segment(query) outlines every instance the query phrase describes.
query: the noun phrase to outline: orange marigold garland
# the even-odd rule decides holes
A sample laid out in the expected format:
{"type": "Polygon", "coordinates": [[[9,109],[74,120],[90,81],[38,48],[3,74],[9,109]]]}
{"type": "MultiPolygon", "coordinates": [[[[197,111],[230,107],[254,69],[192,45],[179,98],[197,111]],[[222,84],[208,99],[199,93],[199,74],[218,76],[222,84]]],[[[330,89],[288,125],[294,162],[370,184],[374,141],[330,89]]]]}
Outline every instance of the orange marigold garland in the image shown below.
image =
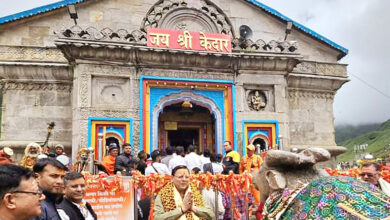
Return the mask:
{"type": "MultiPolygon", "coordinates": [[[[210,173],[202,173],[190,176],[190,182],[197,188],[216,189],[221,192],[234,198],[236,196],[240,197],[244,201],[248,201],[247,193],[250,191],[250,187],[252,183],[252,175],[246,172],[239,175],[231,173],[229,175],[225,175],[219,174],[213,175],[210,173]]],[[[152,197],[152,204],[154,203],[154,199],[162,188],[169,182],[171,181],[171,175],[152,174],[149,176],[144,176],[137,171],[133,171],[133,181],[136,188],[141,188],[142,192],[148,197],[152,197]]],[[[241,215],[239,211],[235,206],[235,199],[231,199],[232,208],[234,212],[235,218],[240,218],[241,215]]],[[[153,205],[151,205],[150,216],[150,220],[153,218],[153,205]]]]}
{"type": "Polygon", "coordinates": [[[390,167],[387,167],[383,165],[381,165],[381,174],[382,178],[386,180],[386,181],[390,183],[390,167]]]}
{"type": "MultiPolygon", "coordinates": [[[[336,175],[343,176],[348,176],[356,178],[358,178],[361,172],[361,170],[355,168],[343,171],[342,170],[326,168],[325,169],[329,175],[334,176],[338,176],[336,175]]],[[[390,168],[389,168],[385,166],[381,165],[380,168],[381,169],[380,174],[383,179],[390,183],[390,168]]]]}
{"type": "Polygon", "coordinates": [[[151,203],[149,216],[149,220],[152,220],[154,216],[154,208],[155,198],[160,190],[173,178],[169,175],[153,174],[153,173],[149,176],[144,176],[138,171],[133,171],[132,174],[132,180],[134,184],[135,188],[141,188],[142,192],[146,197],[150,197],[151,199],[151,203]]]}
{"type": "Polygon", "coordinates": [[[106,190],[113,192],[117,191],[121,191],[124,189],[123,184],[123,180],[121,174],[113,175],[115,176],[110,176],[110,178],[107,177],[109,176],[105,173],[100,173],[96,175],[91,175],[90,173],[86,172],[82,172],[86,181],[86,185],[93,183],[98,183],[100,192],[101,191],[106,190]]]}

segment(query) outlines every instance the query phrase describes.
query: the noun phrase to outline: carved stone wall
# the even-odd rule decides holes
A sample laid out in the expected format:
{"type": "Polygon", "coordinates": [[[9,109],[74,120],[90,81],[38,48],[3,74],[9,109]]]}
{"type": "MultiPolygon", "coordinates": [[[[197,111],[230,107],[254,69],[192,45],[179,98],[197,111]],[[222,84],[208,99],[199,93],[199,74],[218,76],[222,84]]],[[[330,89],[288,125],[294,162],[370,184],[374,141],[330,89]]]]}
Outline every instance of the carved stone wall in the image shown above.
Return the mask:
{"type": "Polygon", "coordinates": [[[0,60],[7,61],[45,61],[49,60],[66,63],[67,61],[64,56],[62,52],[59,49],[55,48],[37,47],[15,46],[0,46],[0,60]]]}
{"type": "Polygon", "coordinates": [[[332,146],[336,146],[334,136],[333,108],[334,92],[330,91],[317,91],[305,90],[289,89],[288,93],[289,107],[289,119],[290,141],[290,145],[307,146],[326,146],[324,145],[332,146]]]}
{"type": "Polygon", "coordinates": [[[64,85],[65,89],[55,89],[56,86],[46,85],[43,86],[53,88],[49,90],[42,88],[42,85],[33,85],[34,89],[23,84],[13,83],[17,87],[7,87],[3,92],[2,126],[1,141],[19,141],[23,140],[22,146],[15,146],[17,143],[12,147],[25,147],[28,141],[44,142],[47,132],[47,124],[53,121],[56,123],[51,139],[57,142],[66,142],[66,147],[70,147],[71,133],[72,122],[71,105],[71,92],[68,85],[64,85]]]}
{"type": "Polygon", "coordinates": [[[130,107],[130,101],[128,98],[128,94],[131,94],[129,78],[114,78],[110,77],[93,76],[92,79],[92,107],[98,107],[113,106],[117,107],[126,108],[130,107]]]}
{"type": "MultiPolygon", "coordinates": [[[[57,124],[53,130],[49,146],[55,143],[62,143],[68,150],[71,146],[71,123],[72,119],[71,108],[71,93],[72,89],[71,76],[71,72],[67,64],[47,64],[40,62],[30,62],[20,66],[18,62],[6,61],[0,62],[0,86],[3,98],[2,109],[2,124],[0,146],[9,146],[16,148],[24,149],[27,144],[33,141],[41,143],[45,140],[47,133],[47,124],[53,121],[57,124]]],[[[24,51],[20,47],[18,50],[24,51]]],[[[29,57],[32,53],[27,53],[29,57]]]]}
{"type": "MultiPolygon", "coordinates": [[[[93,117],[124,118],[132,118],[134,123],[133,128],[133,143],[135,148],[138,148],[139,138],[139,110],[138,105],[134,106],[133,103],[139,99],[139,80],[135,77],[133,68],[126,67],[107,65],[88,63],[78,63],[74,70],[74,93],[72,110],[73,112],[73,127],[72,131],[73,135],[72,141],[74,146],[83,147],[87,146],[88,142],[88,118],[93,117]]],[[[78,148],[73,150],[73,157],[77,152],[78,148]]]]}
{"type": "Polygon", "coordinates": [[[343,77],[347,77],[347,65],[343,64],[333,63],[321,63],[309,61],[303,61],[296,66],[293,71],[295,73],[311,74],[322,75],[330,76],[343,77]]]}
{"type": "Polygon", "coordinates": [[[224,13],[222,10],[209,0],[201,0],[197,1],[185,0],[160,0],[149,10],[142,22],[141,26],[141,30],[146,31],[148,27],[171,29],[176,29],[197,31],[212,32],[220,33],[230,35],[234,38],[234,32],[228,17],[224,13]]]}

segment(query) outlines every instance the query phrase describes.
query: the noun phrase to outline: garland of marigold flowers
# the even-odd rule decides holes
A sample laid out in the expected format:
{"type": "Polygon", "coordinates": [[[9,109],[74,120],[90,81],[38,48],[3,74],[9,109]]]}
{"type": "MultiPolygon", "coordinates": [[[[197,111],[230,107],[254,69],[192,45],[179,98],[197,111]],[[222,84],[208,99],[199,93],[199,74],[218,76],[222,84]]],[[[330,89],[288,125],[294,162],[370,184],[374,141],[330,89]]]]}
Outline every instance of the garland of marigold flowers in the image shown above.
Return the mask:
{"type": "Polygon", "coordinates": [[[123,191],[124,187],[123,186],[123,180],[121,175],[119,174],[112,176],[108,180],[108,175],[105,173],[100,173],[96,175],[92,175],[88,172],[82,172],[86,181],[87,186],[92,183],[98,183],[99,187],[98,191],[99,190],[101,191],[105,190],[113,192],[119,191],[123,191]]]}
{"type": "MultiPolygon", "coordinates": [[[[355,168],[343,171],[342,170],[326,168],[325,169],[329,175],[334,176],[338,176],[336,175],[343,176],[348,176],[356,178],[358,178],[362,170],[355,168]]],[[[380,165],[380,174],[383,179],[390,183],[390,168],[386,167],[387,166],[380,165]]]]}

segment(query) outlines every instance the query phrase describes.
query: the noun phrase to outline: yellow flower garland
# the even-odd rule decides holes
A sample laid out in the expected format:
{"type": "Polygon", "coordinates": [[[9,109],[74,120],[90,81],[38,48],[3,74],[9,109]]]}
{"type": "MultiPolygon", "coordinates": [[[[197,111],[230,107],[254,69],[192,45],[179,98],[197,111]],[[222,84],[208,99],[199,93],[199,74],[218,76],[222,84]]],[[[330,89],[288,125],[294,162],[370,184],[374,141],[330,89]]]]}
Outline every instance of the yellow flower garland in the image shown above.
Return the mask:
{"type": "MultiPolygon", "coordinates": [[[[165,185],[158,194],[160,196],[164,209],[165,212],[171,211],[177,208],[176,205],[174,195],[174,186],[171,180],[170,182],[165,185]]],[[[197,189],[194,184],[190,184],[191,190],[193,194],[193,203],[198,207],[204,207],[204,202],[203,198],[201,194],[197,189]]],[[[193,220],[193,217],[190,211],[185,214],[187,220],[193,220]]]]}

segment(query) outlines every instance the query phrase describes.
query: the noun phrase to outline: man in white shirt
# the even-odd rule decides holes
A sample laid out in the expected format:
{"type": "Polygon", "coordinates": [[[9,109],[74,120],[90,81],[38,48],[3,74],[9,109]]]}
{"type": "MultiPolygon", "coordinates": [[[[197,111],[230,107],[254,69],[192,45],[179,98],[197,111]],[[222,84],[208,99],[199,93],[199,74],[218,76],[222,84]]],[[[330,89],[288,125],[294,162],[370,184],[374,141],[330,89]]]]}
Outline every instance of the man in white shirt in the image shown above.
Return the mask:
{"type": "Polygon", "coordinates": [[[189,154],[188,153],[185,157],[185,160],[187,168],[191,171],[192,169],[196,167],[202,170],[202,163],[201,159],[195,152],[195,147],[192,145],[191,144],[188,148],[189,154]]]}
{"type": "Polygon", "coordinates": [[[222,165],[217,163],[217,155],[213,153],[210,157],[210,163],[207,163],[203,165],[203,172],[205,173],[209,172],[214,175],[215,174],[224,172],[223,171],[223,167],[222,165]]]}
{"type": "Polygon", "coordinates": [[[177,155],[173,154],[173,158],[169,161],[169,166],[170,174],[174,168],[179,165],[182,165],[187,166],[184,157],[184,147],[180,146],[177,146],[176,149],[176,154],[177,155]]]}
{"type": "Polygon", "coordinates": [[[200,157],[200,158],[202,162],[201,168],[202,168],[204,164],[210,163],[210,151],[207,149],[206,148],[203,152],[203,153],[200,157]]]}
{"type": "Polygon", "coordinates": [[[159,150],[154,150],[151,156],[153,161],[145,170],[145,175],[148,176],[152,173],[164,174],[170,174],[168,167],[165,164],[161,163],[159,150]]]}
{"type": "Polygon", "coordinates": [[[168,146],[166,149],[167,156],[166,156],[162,158],[161,159],[161,163],[165,164],[168,168],[169,165],[169,161],[174,157],[172,156],[176,155],[175,152],[175,148],[171,146],[168,146]]]}

